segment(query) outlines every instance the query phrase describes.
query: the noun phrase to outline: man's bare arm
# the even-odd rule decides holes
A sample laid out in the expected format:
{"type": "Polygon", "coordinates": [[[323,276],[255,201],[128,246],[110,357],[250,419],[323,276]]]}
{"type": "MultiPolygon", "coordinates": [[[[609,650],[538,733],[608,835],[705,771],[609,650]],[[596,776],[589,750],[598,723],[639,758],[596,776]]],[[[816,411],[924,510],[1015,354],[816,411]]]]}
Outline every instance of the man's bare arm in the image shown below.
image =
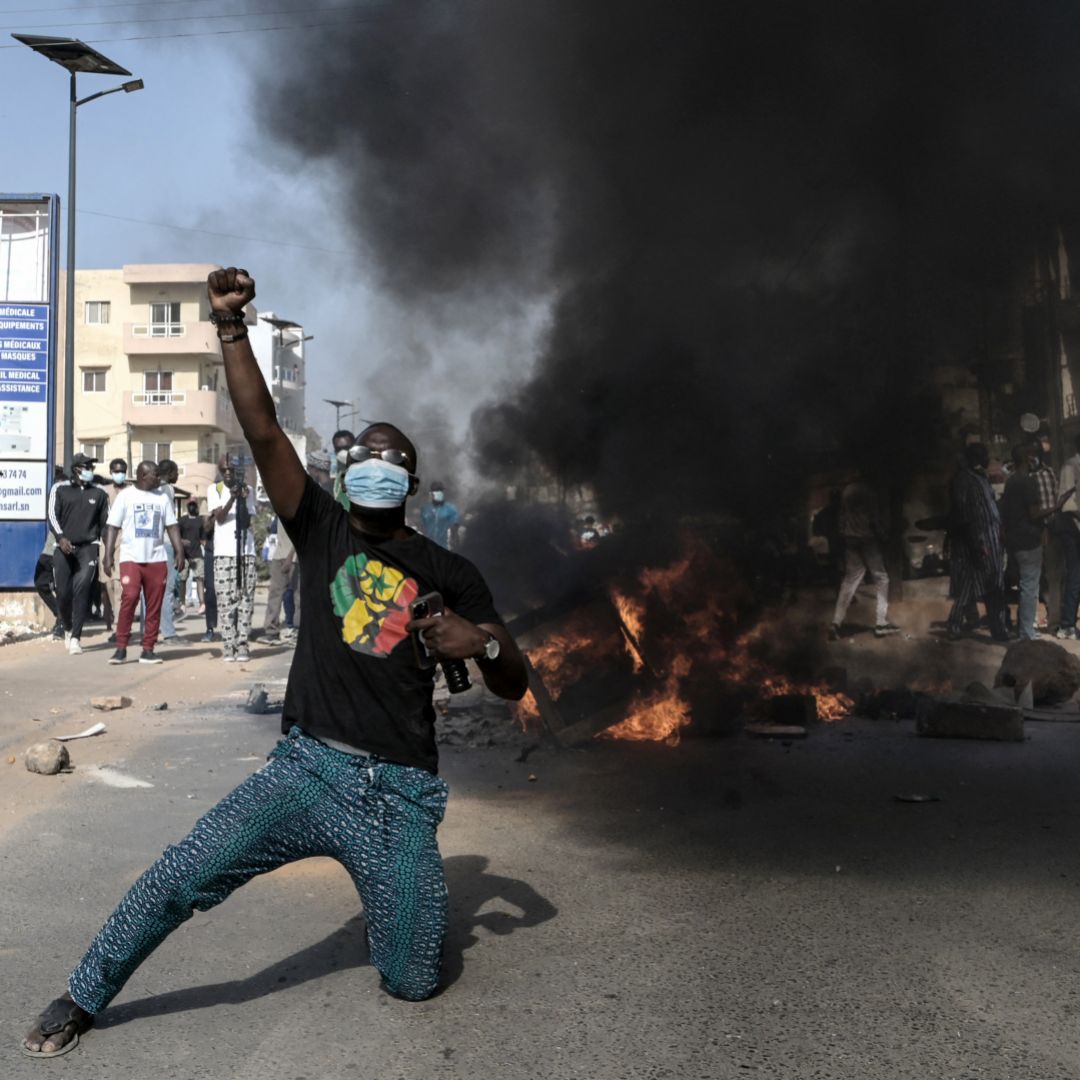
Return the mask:
{"type": "MultiPolygon", "coordinates": [[[[278,423],[272,397],[260,372],[249,342],[244,324],[227,322],[219,327],[219,338],[236,338],[232,341],[222,340],[221,345],[229,394],[238,419],[250,447],[272,505],[282,519],[291,520],[298,510],[306,482],[306,473],[292,445],[278,423]]],[[[211,310],[221,315],[240,314],[255,295],[255,283],[246,271],[231,267],[213,272],[208,276],[208,294],[211,310]]]]}

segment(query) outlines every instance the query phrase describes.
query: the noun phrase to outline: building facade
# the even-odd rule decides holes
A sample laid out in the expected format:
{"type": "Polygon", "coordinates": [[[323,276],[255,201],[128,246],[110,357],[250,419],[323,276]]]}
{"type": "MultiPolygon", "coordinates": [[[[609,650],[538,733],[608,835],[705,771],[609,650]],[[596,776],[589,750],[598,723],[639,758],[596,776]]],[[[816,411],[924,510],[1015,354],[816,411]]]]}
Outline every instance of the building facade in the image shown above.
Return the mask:
{"type": "MultiPolygon", "coordinates": [[[[201,499],[215,479],[218,459],[225,454],[251,459],[228,395],[217,333],[210,321],[205,278],[216,267],[211,264],[152,264],[101,270],[77,270],[75,286],[75,448],[98,458],[103,474],[111,458],[124,458],[133,470],[139,461],[170,458],[178,463],[180,487],[201,499]]],[[[252,344],[287,430],[304,431],[303,330],[283,330],[261,321],[253,305],[247,313],[252,344]]]]}

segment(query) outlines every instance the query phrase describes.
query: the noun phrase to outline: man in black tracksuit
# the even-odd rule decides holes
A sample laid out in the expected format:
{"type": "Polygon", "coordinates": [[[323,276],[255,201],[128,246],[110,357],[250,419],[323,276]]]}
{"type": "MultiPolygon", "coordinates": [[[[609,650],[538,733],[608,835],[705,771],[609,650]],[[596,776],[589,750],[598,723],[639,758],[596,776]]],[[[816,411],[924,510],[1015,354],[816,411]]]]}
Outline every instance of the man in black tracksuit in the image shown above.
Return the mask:
{"type": "Polygon", "coordinates": [[[84,622],[89,610],[98,556],[98,544],[105,526],[109,508],[107,496],[103,489],[93,484],[93,470],[96,460],[83,454],[75,454],[72,462],[71,479],[54,482],[49,498],[49,525],[58,542],[54,554],[54,574],[60,617],[69,654],[82,653],[80,638],[84,622]]]}

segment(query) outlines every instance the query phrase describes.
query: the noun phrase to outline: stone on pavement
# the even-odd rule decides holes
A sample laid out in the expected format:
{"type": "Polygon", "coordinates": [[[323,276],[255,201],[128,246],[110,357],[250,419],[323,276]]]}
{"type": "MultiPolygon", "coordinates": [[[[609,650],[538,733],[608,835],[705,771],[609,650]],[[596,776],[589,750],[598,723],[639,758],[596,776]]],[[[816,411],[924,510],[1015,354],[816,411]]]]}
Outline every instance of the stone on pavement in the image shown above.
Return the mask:
{"type": "Polygon", "coordinates": [[[994,687],[1022,688],[1031,682],[1034,706],[1039,707],[1061,704],[1072,698],[1080,688],[1080,660],[1061,645],[1046,641],[1018,641],[1009,646],[994,681],[994,687]]]}
{"type": "Polygon", "coordinates": [[[132,705],[132,700],[125,696],[100,696],[91,699],[91,704],[93,708],[103,711],[109,711],[122,709],[132,705]]]}
{"type": "Polygon", "coordinates": [[[937,701],[927,700],[921,702],[916,720],[916,730],[919,735],[934,737],[981,739],[1001,741],[1022,741],[1024,737],[1024,718],[1019,708],[1002,704],[990,704],[967,701],[943,700],[937,701]]]}
{"type": "Polygon", "coordinates": [[[51,739],[31,746],[24,752],[24,760],[26,767],[29,771],[45,775],[57,774],[70,765],[70,755],[65,745],[57,740],[51,739]]]}

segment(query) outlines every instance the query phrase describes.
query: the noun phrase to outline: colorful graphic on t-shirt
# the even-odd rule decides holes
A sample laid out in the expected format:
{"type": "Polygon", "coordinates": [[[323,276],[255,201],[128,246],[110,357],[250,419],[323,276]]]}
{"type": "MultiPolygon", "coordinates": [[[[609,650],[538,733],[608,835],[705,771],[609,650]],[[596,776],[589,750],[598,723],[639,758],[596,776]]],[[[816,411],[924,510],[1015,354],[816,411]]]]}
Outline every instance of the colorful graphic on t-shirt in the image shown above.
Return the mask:
{"type": "Polygon", "coordinates": [[[353,649],[367,655],[385,658],[407,634],[405,627],[410,619],[409,605],[418,595],[418,584],[396,568],[359,553],[349,557],[336,575],[330,587],[334,610],[342,620],[342,639],[353,649]]]}

